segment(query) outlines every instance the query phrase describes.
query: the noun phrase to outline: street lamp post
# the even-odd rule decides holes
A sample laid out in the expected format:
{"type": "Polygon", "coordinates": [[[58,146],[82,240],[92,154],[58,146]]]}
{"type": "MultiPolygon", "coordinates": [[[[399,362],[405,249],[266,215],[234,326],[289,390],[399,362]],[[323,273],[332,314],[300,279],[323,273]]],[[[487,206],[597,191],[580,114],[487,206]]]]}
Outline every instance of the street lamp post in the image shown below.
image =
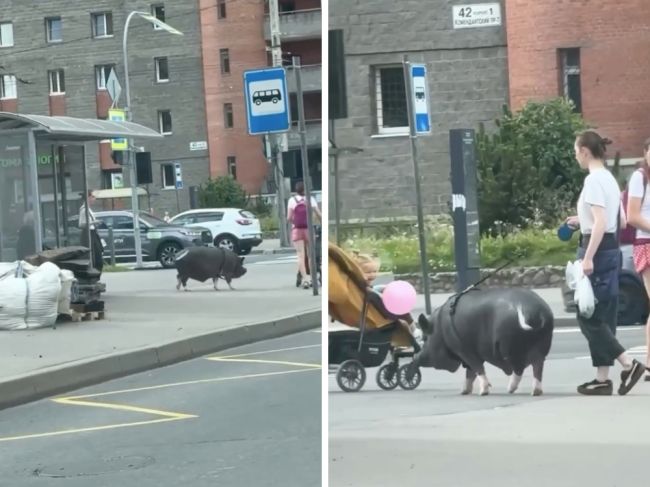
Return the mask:
{"type": "MultiPolygon", "coordinates": [[[[132,18],[136,15],[170,33],[177,35],[183,35],[183,33],[145,12],[136,11],[132,11],[128,16],[124,26],[123,39],[123,56],[126,98],[126,105],[125,109],[128,122],[133,121],[133,117],[131,105],[128,60],[127,48],[128,40],[128,29],[132,18]]],[[[137,190],[137,174],[135,164],[135,160],[132,156],[132,139],[127,139],[126,163],[130,169],[130,179],[134,233],[136,260],[136,268],[142,268],[142,252],[139,219],[139,204],[137,190]]]]}

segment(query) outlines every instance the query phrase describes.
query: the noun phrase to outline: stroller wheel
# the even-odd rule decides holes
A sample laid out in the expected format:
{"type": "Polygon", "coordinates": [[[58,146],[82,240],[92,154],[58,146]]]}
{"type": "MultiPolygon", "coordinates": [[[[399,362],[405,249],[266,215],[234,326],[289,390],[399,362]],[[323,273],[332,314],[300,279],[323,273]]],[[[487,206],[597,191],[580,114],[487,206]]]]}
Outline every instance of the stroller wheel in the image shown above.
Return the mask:
{"type": "Polygon", "coordinates": [[[378,371],[376,377],[376,381],[379,387],[385,390],[391,390],[395,389],[398,385],[398,371],[397,367],[394,363],[390,363],[382,366],[378,371]]]}
{"type": "Polygon", "coordinates": [[[344,392],[358,392],[363,386],[366,379],[366,373],[362,364],[356,360],[348,360],[342,363],[336,375],[336,379],[339,386],[344,392]]]}
{"type": "Polygon", "coordinates": [[[400,387],[406,390],[413,390],[418,387],[421,381],[422,376],[420,370],[411,363],[400,366],[398,371],[397,378],[400,387]]]}

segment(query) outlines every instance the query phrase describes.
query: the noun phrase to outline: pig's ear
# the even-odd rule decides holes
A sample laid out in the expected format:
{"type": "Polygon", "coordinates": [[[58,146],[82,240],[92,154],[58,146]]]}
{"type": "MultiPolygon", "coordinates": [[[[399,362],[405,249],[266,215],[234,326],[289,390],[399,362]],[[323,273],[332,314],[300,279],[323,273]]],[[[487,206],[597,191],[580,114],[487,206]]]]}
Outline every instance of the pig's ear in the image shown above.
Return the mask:
{"type": "Polygon", "coordinates": [[[424,314],[420,314],[418,318],[418,324],[419,324],[422,331],[427,334],[431,334],[432,332],[432,324],[427,318],[424,314]]]}

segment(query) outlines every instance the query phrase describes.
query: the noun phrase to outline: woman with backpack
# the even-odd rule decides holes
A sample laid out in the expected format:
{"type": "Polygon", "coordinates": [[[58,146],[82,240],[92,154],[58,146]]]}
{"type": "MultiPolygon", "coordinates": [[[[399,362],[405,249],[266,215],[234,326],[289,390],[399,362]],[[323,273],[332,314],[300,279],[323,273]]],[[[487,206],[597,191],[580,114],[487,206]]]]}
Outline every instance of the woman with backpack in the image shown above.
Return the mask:
{"type": "MultiPolygon", "coordinates": [[[[633,254],[635,269],[642,276],[646,291],[650,297],[650,198],[646,198],[650,169],[650,138],[644,143],[644,161],[632,174],[628,183],[627,194],[627,206],[626,210],[628,223],[636,229],[633,242],[633,254]]],[[[646,326],[646,371],[650,366],[650,317],[646,326]]],[[[650,381],[650,374],[646,374],[645,381],[650,381]]]]}
{"type": "MultiPolygon", "coordinates": [[[[311,287],[311,282],[307,275],[307,269],[305,264],[307,253],[307,246],[309,242],[309,235],[307,213],[308,210],[305,195],[304,183],[301,181],[296,184],[296,195],[289,199],[287,215],[288,220],[292,225],[291,239],[297,254],[299,271],[302,277],[302,285],[303,289],[307,289],[311,287]]],[[[311,198],[311,207],[320,221],[321,215],[317,202],[313,196],[311,198]]]]}

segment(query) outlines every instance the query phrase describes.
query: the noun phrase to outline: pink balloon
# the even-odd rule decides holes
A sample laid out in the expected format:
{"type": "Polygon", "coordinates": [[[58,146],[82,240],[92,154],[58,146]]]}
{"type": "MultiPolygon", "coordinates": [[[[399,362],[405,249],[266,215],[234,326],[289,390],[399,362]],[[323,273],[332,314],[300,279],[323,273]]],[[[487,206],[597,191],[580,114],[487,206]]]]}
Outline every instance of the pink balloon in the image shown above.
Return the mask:
{"type": "Polygon", "coordinates": [[[393,281],[385,287],[382,293],[382,300],[384,305],[389,312],[395,315],[403,315],[411,312],[415,306],[417,298],[416,290],[411,284],[405,281],[393,281]]]}

